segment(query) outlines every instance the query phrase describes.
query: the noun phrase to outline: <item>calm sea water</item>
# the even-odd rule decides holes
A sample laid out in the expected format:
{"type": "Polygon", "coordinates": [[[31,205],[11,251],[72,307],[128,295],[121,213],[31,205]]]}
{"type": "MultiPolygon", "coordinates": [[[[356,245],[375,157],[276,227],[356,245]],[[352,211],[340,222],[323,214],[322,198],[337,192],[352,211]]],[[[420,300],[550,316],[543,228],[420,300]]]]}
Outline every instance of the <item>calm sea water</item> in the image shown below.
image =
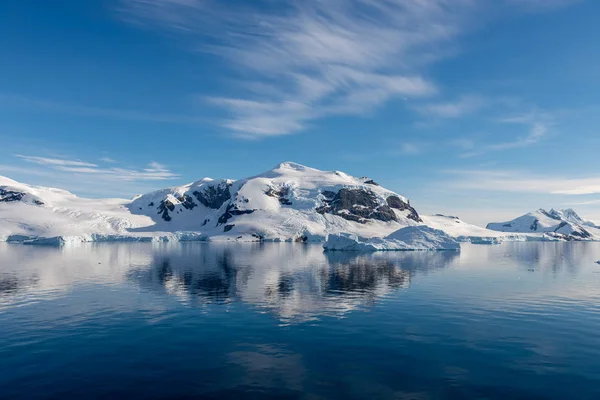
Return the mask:
{"type": "Polygon", "coordinates": [[[514,243],[495,246],[464,246],[462,252],[417,252],[361,254],[323,252],[319,246],[284,244],[250,244],[88,245],[72,248],[39,248],[0,244],[0,399],[132,398],[264,398],[317,399],[327,398],[410,399],[600,399],[600,264],[600,243],[514,243]]]}

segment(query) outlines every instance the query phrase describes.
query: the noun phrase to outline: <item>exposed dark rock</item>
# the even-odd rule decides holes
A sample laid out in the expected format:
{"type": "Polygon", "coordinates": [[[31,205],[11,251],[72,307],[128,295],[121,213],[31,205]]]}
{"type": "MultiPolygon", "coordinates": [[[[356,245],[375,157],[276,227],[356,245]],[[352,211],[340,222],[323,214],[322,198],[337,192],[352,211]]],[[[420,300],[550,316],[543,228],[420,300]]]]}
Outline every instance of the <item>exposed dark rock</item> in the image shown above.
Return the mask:
{"type": "Polygon", "coordinates": [[[153,207],[155,205],[154,202],[150,202],[148,205],[148,207],[153,207]]]}
{"type": "Polygon", "coordinates": [[[386,201],[389,207],[403,211],[407,210],[410,212],[406,217],[417,222],[423,222],[415,209],[411,206],[409,202],[405,202],[397,196],[392,195],[392,196],[387,197],[386,201]]]}
{"type": "Polygon", "coordinates": [[[255,210],[239,210],[236,205],[232,204],[228,204],[226,211],[220,216],[218,220],[218,224],[226,224],[229,220],[235,216],[248,214],[252,214],[255,210]]]}
{"type": "Polygon", "coordinates": [[[232,230],[235,226],[234,224],[229,224],[231,225],[226,225],[224,228],[224,232],[228,232],[232,230]]]}
{"type": "Polygon", "coordinates": [[[26,193],[14,191],[10,190],[0,189],[0,202],[10,202],[21,201],[26,195],[26,193]]]}
{"type": "Polygon", "coordinates": [[[208,185],[199,190],[192,193],[200,203],[209,208],[214,209],[218,209],[227,201],[231,199],[230,186],[232,185],[228,183],[224,183],[217,186],[208,185]]]}
{"type": "Polygon", "coordinates": [[[379,186],[379,184],[377,184],[374,180],[370,179],[364,182],[366,184],[377,186],[379,186]]]}
{"type": "Polygon", "coordinates": [[[164,220],[168,222],[172,219],[169,214],[169,211],[174,211],[175,207],[173,203],[171,201],[167,200],[162,200],[158,208],[158,214],[162,214],[161,216],[164,220]]]}
{"type": "Polygon", "coordinates": [[[269,187],[265,192],[266,195],[271,197],[278,198],[280,204],[283,205],[292,205],[292,203],[289,199],[289,194],[290,190],[289,187],[281,187],[277,188],[273,187],[269,187]]]}
{"type": "Polygon", "coordinates": [[[334,192],[325,190],[320,193],[327,199],[332,200],[336,195],[336,193],[334,192]]]}
{"type": "MultiPolygon", "coordinates": [[[[336,194],[329,192],[322,193],[325,198],[323,206],[317,208],[316,211],[321,214],[330,213],[351,221],[365,223],[370,219],[380,220],[386,222],[393,221],[397,221],[396,215],[389,204],[380,204],[375,194],[369,190],[359,189],[351,189],[343,188],[336,194]]],[[[396,197],[397,203],[393,198],[390,202],[402,210],[410,209],[412,211],[409,217],[410,218],[420,221],[420,218],[414,209],[396,197]]]]}
{"type": "Polygon", "coordinates": [[[197,207],[197,205],[189,195],[184,195],[177,199],[181,202],[181,203],[183,207],[189,210],[191,210],[196,207],[197,207]]]}
{"type": "MultiPolygon", "coordinates": [[[[589,232],[582,228],[570,226],[573,228],[573,232],[572,232],[568,234],[561,234],[563,235],[568,239],[566,240],[588,239],[592,237],[592,236],[589,232]]],[[[565,227],[571,225],[568,223],[563,221],[562,223],[557,226],[554,230],[555,233],[559,233],[557,231],[565,227]]]]}
{"type": "Polygon", "coordinates": [[[538,231],[537,230],[539,226],[539,220],[537,219],[535,219],[530,227],[530,230],[534,231],[538,231]]]}

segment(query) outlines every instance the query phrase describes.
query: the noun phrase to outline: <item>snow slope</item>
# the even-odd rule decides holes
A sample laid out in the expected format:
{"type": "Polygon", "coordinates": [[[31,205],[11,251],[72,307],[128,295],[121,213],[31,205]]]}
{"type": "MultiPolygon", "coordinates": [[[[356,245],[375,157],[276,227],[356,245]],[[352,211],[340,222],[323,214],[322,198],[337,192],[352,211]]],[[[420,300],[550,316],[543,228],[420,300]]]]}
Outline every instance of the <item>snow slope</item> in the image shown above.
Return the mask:
{"type": "Polygon", "coordinates": [[[542,235],[547,238],[554,238],[560,240],[568,240],[585,241],[600,240],[600,228],[596,226],[592,223],[584,220],[572,209],[562,210],[553,210],[547,211],[543,209],[539,209],[507,222],[499,223],[490,223],[486,228],[501,232],[530,233],[537,233],[542,235]]]}
{"type": "Polygon", "coordinates": [[[591,238],[600,238],[600,230],[583,221],[571,210],[555,211],[531,218],[527,216],[508,227],[491,224],[493,231],[468,224],[454,217],[436,216],[421,217],[407,198],[382,187],[368,177],[359,178],[337,171],[322,171],[291,162],[285,162],[262,174],[239,180],[205,178],[186,185],[159,190],[130,199],[85,199],[63,190],[27,185],[0,176],[0,241],[23,242],[34,244],[57,244],[108,241],[190,241],[211,240],[324,242],[330,234],[352,234],[362,238],[382,238],[405,227],[425,225],[445,232],[458,241],[488,244],[511,240],[564,240],[589,231],[591,238]],[[527,231],[535,219],[543,229],[527,231]],[[562,217],[567,225],[556,227],[562,217]]]}
{"type": "Polygon", "coordinates": [[[28,239],[37,243],[58,243],[84,241],[134,240],[221,240],[324,241],[328,234],[346,232],[368,237],[386,235],[403,227],[421,224],[422,220],[406,198],[384,188],[367,178],[357,178],[338,171],[322,171],[286,161],[263,174],[238,181],[203,179],[187,185],[159,190],[131,199],[84,199],[62,190],[25,185],[6,178],[0,178],[0,239],[11,241],[28,239]]]}
{"type": "Polygon", "coordinates": [[[423,216],[422,219],[427,226],[443,231],[460,242],[468,242],[476,244],[497,244],[508,241],[530,241],[541,240],[540,235],[531,233],[506,233],[483,228],[478,226],[467,223],[454,216],[447,216],[439,214],[431,216],[423,216]]]}

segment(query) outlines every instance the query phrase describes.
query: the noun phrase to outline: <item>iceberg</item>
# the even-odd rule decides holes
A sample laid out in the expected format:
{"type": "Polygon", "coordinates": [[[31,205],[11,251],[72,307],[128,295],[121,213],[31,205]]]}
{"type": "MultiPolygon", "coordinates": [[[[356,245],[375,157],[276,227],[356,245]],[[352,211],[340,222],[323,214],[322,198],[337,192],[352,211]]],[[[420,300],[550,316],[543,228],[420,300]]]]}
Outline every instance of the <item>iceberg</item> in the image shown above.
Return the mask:
{"type": "Polygon", "coordinates": [[[422,225],[403,228],[396,231],[384,238],[365,238],[352,234],[344,233],[334,234],[330,234],[323,246],[326,251],[362,251],[366,252],[375,251],[415,251],[438,250],[452,250],[456,251],[460,250],[460,243],[443,231],[422,225]]]}

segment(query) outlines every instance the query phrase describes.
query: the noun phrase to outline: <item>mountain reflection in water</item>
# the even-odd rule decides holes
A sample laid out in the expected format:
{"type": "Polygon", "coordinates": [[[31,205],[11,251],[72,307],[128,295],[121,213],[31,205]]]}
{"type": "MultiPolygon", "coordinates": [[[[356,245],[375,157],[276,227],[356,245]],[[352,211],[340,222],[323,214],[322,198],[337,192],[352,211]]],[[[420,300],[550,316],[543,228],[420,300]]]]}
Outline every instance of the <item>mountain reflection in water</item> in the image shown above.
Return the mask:
{"type": "Polygon", "coordinates": [[[395,290],[408,287],[412,276],[448,266],[458,256],[458,252],[406,252],[365,254],[351,253],[324,253],[319,246],[286,244],[265,244],[252,246],[190,246],[167,252],[156,251],[151,267],[133,269],[127,273],[127,279],[137,283],[144,289],[156,290],[171,294],[192,305],[212,303],[228,303],[240,301],[273,311],[284,320],[306,320],[321,315],[337,315],[371,303],[395,290]]]}

